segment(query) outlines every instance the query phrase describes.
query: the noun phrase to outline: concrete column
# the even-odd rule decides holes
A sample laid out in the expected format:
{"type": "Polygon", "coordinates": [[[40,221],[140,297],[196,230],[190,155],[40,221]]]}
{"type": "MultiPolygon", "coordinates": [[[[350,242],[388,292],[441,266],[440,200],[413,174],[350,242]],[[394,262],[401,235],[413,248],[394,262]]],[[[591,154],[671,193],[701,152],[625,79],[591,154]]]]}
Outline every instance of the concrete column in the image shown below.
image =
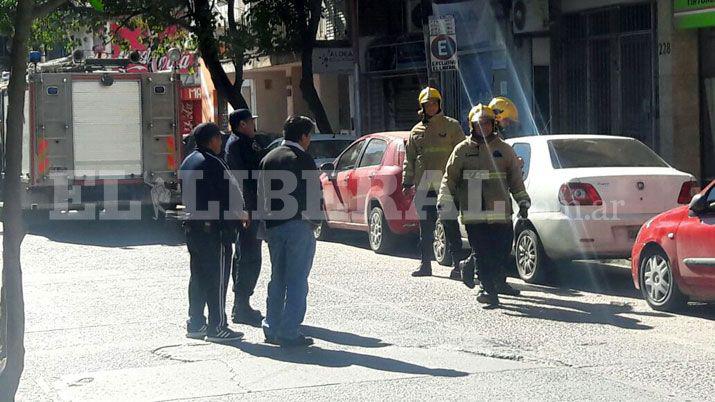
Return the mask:
{"type": "Polygon", "coordinates": [[[315,74],[314,78],[316,89],[325,109],[329,121],[333,130],[337,132],[339,129],[339,118],[340,102],[349,102],[348,99],[339,99],[338,75],[334,74],[315,74]]]}
{"type": "Polygon", "coordinates": [[[659,132],[659,153],[676,168],[700,177],[701,173],[700,152],[700,123],[698,39],[698,30],[678,30],[674,27],[672,1],[657,1],[658,13],[657,42],[655,50],[658,58],[658,72],[659,114],[658,126],[659,132]]]}
{"type": "Polygon", "coordinates": [[[311,116],[308,105],[303,98],[302,92],[300,88],[301,72],[302,74],[301,67],[290,67],[291,87],[291,93],[292,95],[289,100],[289,112],[292,106],[292,111],[288,115],[299,114],[309,116],[311,116]]]}

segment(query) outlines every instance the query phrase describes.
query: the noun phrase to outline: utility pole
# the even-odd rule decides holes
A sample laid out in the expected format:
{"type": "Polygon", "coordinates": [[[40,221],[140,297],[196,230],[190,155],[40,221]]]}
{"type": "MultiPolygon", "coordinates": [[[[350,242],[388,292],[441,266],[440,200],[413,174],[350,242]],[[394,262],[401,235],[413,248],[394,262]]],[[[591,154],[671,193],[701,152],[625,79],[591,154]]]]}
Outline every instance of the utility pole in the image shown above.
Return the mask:
{"type": "Polygon", "coordinates": [[[354,62],[353,69],[353,97],[352,102],[353,108],[352,112],[353,116],[353,121],[352,128],[357,136],[363,135],[362,114],[362,99],[361,95],[362,89],[362,83],[360,77],[361,73],[360,64],[359,29],[359,0],[353,0],[349,2],[350,6],[350,27],[351,43],[353,51],[354,62]]]}

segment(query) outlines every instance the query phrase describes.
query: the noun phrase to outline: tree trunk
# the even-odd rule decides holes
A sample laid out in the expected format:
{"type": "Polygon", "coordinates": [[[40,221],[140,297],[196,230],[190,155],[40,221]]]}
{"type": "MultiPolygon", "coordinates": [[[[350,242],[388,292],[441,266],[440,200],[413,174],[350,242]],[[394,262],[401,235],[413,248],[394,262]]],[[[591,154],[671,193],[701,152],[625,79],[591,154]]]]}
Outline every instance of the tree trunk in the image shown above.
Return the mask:
{"type": "Polygon", "coordinates": [[[224,69],[221,62],[217,40],[214,35],[214,27],[211,22],[213,21],[211,6],[207,0],[196,0],[195,13],[195,26],[193,30],[197,37],[198,41],[198,47],[205,64],[210,74],[214,85],[220,95],[235,109],[248,108],[247,103],[240,91],[240,86],[242,83],[242,76],[243,64],[239,65],[235,65],[237,84],[240,76],[241,83],[236,86],[232,83],[224,69]]]}
{"type": "Polygon", "coordinates": [[[7,332],[6,341],[7,355],[5,366],[0,374],[0,401],[10,401],[14,399],[24,367],[24,338],[25,322],[21,264],[20,260],[21,244],[25,233],[22,218],[22,190],[20,181],[22,161],[22,137],[24,118],[28,45],[33,15],[34,0],[18,0],[16,12],[11,54],[11,74],[8,90],[9,99],[7,121],[5,191],[4,216],[2,301],[6,303],[6,316],[7,332]]]}
{"type": "MultiPolygon", "coordinates": [[[[302,71],[300,86],[304,99],[308,105],[315,118],[318,129],[321,133],[333,133],[333,131],[321,100],[314,85],[313,68],[312,58],[314,49],[319,22],[321,17],[322,5],[322,0],[309,0],[310,16],[306,22],[307,26],[302,35],[302,47],[301,51],[302,71]]],[[[302,0],[299,4],[299,13],[302,14],[303,4],[302,0]]]]}
{"type": "Polygon", "coordinates": [[[312,62],[312,48],[302,50],[302,77],[299,85],[302,92],[303,97],[314,116],[320,133],[334,133],[321,100],[314,85],[312,62]]]}

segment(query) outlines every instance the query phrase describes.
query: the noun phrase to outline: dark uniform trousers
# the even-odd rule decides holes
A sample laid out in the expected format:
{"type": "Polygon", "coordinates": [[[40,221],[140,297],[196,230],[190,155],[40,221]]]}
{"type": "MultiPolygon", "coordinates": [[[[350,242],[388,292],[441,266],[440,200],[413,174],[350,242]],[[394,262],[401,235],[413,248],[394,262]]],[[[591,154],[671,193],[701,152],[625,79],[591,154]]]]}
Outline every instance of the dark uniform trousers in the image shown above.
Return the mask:
{"type": "MultiPolygon", "coordinates": [[[[433,249],[435,225],[438,218],[438,213],[435,205],[437,197],[437,193],[430,190],[427,194],[427,199],[432,202],[426,202],[425,205],[420,206],[421,214],[418,209],[420,235],[419,246],[421,261],[424,264],[430,263],[433,258],[433,249]]],[[[463,258],[462,253],[462,246],[461,235],[459,231],[459,222],[455,219],[440,219],[444,230],[448,249],[454,262],[457,262],[463,258]]]]}
{"type": "Polygon", "coordinates": [[[514,233],[512,223],[478,223],[465,225],[468,236],[469,244],[473,251],[473,255],[470,257],[477,266],[477,274],[483,288],[488,292],[495,292],[495,283],[503,277],[510,255],[514,233]]]}
{"type": "Polygon", "coordinates": [[[249,299],[253,294],[260,274],[262,262],[262,240],[257,238],[260,222],[254,221],[246,230],[241,226],[239,229],[239,237],[236,243],[236,250],[233,260],[232,267],[233,289],[236,299],[234,304],[248,304],[249,299]]]}
{"type": "Polygon", "coordinates": [[[192,327],[199,327],[206,322],[204,310],[208,305],[208,326],[216,328],[226,326],[227,322],[225,312],[225,300],[230,271],[230,254],[226,255],[226,244],[230,245],[235,240],[234,231],[220,229],[216,222],[187,222],[184,227],[187,240],[187,246],[190,256],[189,302],[189,322],[192,327]]]}

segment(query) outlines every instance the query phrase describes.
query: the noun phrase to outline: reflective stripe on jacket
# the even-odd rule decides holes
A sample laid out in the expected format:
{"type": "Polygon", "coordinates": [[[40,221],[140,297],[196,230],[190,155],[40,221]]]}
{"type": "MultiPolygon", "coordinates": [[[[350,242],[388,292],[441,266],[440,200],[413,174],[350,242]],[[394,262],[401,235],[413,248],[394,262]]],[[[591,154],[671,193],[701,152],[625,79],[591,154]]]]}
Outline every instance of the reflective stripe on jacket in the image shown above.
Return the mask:
{"type": "Polygon", "coordinates": [[[485,142],[478,142],[470,137],[458,144],[448,160],[440,188],[438,203],[445,206],[456,202],[460,209],[462,223],[499,222],[510,221],[513,213],[510,194],[519,205],[530,206],[530,199],[523,182],[521,165],[512,147],[495,135],[485,142]]]}

